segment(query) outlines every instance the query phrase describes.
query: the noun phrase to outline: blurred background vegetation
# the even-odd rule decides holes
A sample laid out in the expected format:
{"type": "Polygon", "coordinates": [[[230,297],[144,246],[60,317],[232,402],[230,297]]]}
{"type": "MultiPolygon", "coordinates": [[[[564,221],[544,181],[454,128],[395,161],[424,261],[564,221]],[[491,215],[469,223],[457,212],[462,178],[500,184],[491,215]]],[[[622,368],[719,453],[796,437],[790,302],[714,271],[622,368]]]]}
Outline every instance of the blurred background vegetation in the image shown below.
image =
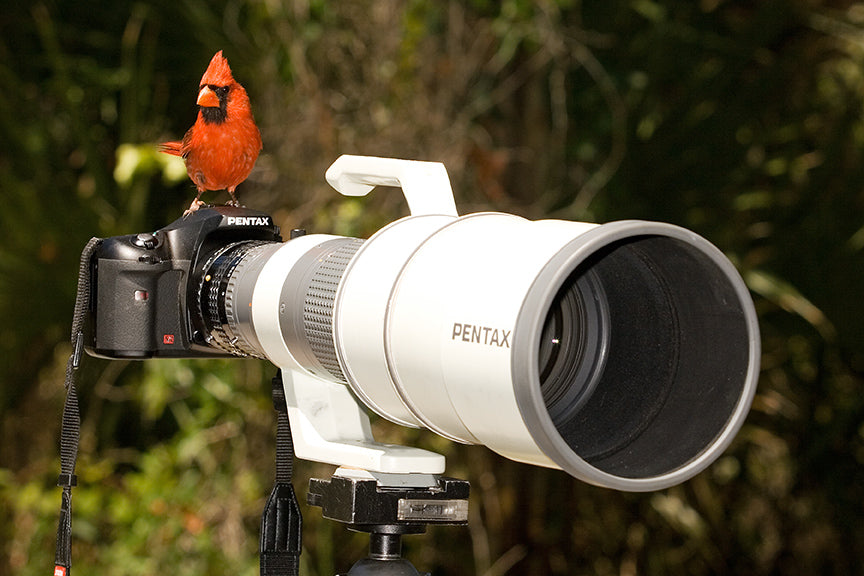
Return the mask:
{"type": "MultiPolygon", "coordinates": [[[[447,454],[449,474],[472,481],[471,525],[405,538],[405,555],[433,575],[856,574],[864,563],[864,23],[864,3],[838,0],[503,0],[355,0],[153,0],[6,1],[0,15],[0,564],[0,574],[50,574],[60,490],[53,485],[59,469],[58,435],[77,261],[86,239],[158,229],[180,215],[195,191],[182,170],[155,152],[155,142],[179,138],[194,120],[197,83],[212,54],[221,48],[250,94],[265,150],[240,194],[248,206],[271,212],[283,228],[365,236],[407,211],[399,195],[385,190],[361,200],[340,198],[323,180],[324,169],[342,152],[444,161],[450,173],[461,213],[491,209],[524,215],[598,221],[639,218],[667,221],[693,229],[719,246],[739,267],[754,295],[762,327],[763,373],[752,413],[731,449],[707,471],[681,486],[651,494],[626,494],[588,486],[560,473],[507,462],[484,448],[463,446],[375,421],[381,439],[421,445],[447,454]]],[[[256,575],[259,513],[272,481],[274,433],[269,392],[272,365],[251,360],[116,362],[85,358],[80,382],[83,416],[79,485],[74,494],[74,557],[76,573],[256,575]]],[[[365,555],[366,541],[305,507],[303,575],[330,576],[365,555]]],[[[330,467],[301,463],[297,471],[302,500],[305,478],[330,474],[330,467]]]]}

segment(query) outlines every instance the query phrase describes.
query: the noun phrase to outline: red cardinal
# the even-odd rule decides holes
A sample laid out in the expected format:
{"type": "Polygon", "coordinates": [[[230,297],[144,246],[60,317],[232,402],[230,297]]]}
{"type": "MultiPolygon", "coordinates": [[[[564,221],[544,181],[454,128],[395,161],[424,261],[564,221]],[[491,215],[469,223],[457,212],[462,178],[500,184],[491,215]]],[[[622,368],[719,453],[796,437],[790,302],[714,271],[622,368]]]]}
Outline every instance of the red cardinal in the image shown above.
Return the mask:
{"type": "Polygon", "coordinates": [[[232,199],[230,205],[239,206],[235,193],[236,187],[248,177],[262,148],[260,133],[254,121],[247,92],[233,77],[226,58],[219,52],[215,54],[201,80],[197,100],[199,111],[195,124],[186,132],[182,142],[168,142],[161,144],[160,151],[182,157],[185,161],[188,175],[197,187],[198,193],[184,216],[198,209],[204,203],[199,199],[204,191],[227,189],[232,199]]]}

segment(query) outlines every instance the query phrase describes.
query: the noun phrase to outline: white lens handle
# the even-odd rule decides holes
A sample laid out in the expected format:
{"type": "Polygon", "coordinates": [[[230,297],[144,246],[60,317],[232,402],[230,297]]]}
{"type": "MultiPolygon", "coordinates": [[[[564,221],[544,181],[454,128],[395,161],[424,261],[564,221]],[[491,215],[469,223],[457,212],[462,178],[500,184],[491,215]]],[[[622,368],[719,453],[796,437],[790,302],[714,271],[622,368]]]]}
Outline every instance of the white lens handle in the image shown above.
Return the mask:
{"type": "Polygon", "coordinates": [[[389,186],[401,188],[408,204],[412,216],[436,214],[458,216],[449,178],[443,163],[351,155],[342,155],[330,166],[325,175],[327,182],[340,193],[347,196],[366,196],[375,186],[389,186]]]}

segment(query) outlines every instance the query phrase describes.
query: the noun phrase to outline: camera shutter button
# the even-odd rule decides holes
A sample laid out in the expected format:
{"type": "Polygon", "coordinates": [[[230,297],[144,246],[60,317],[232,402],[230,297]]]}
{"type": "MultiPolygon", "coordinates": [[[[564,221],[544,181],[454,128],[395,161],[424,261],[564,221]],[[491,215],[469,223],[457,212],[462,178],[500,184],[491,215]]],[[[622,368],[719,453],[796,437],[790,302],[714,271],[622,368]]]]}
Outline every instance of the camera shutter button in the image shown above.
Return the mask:
{"type": "Polygon", "coordinates": [[[158,245],[158,240],[153,234],[149,233],[139,233],[132,242],[137,246],[142,247],[149,250],[153,249],[158,245]]]}

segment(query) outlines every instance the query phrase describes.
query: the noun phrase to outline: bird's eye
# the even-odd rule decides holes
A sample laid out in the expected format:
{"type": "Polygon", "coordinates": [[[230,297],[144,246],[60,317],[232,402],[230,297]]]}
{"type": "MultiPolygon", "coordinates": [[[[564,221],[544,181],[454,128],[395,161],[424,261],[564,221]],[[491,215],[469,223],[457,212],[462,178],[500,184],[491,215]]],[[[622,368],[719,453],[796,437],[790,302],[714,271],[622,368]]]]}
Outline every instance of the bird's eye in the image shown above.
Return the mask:
{"type": "Polygon", "coordinates": [[[220,99],[226,95],[227,95],[229,91],[229,87],[227,86],[220,86],[214,88],[214,91],[220,99]]]}

